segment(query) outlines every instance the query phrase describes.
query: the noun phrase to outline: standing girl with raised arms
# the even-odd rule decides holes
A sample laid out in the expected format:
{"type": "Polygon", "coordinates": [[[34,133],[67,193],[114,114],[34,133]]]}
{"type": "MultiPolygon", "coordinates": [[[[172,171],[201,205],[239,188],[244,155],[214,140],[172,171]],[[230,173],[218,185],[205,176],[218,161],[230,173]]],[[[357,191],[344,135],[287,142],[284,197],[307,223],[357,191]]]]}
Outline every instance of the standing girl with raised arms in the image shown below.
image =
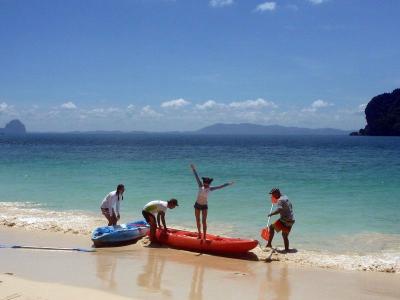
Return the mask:
{"type": "Polygon", "coordinates": [[[202,237],[201,233],[200,212],[202,215],[203,238],[206,239],[207,225],[208,201],[208,194],[211,192],[228,186],[234,184],[234,182],[230,182],[219,186],[211,187],[210,185],[213,180],[213,178],[206,177],[202,177],[202,181],[201,181],[195,168],[195,164],[191,164],[190,166],[195,176],[199,189],[197,199],[194,205],[195,211],[195,215],[198,232],[198,238],[201,239],[202,237]]]}

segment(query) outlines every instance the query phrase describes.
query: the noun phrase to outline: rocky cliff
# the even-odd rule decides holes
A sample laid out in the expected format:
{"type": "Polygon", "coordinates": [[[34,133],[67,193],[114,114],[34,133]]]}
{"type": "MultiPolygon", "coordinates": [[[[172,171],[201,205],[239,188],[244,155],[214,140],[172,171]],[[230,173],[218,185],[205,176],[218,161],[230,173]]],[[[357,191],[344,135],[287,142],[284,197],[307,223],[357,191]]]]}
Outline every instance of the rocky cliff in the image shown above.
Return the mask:
{"type": "Polygon", "coordinates": [[[383,136],[400,136],[400,89],[396,89],[391,93],[386,93],[373,97],[366,107],[365,109],[365,113],[367,124],[364,129],[361,129],[357,132],[350,133],[353,135],[360,135],[383,136]]]}

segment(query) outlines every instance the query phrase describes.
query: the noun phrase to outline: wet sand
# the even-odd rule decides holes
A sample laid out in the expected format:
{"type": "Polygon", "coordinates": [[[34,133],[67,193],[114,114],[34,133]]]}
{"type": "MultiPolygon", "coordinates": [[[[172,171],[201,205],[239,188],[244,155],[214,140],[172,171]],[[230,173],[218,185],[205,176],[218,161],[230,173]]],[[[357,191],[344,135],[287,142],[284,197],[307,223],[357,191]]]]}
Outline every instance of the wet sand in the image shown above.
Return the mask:
{"type": "MultiPolygon", "coordinates": [[[[330,299],[400,299],[399,275],[373,272],[345,271],[306,267],[288,263],[256,261],[249,259],[239,259],[220,257],[164,248],[145,248],[140,242],[133,245],[111,248],[101,248],[92,253],[69,251],[28,250],[0,248],[0,299],[77,299],[76,295],[84,299],[109,299],[117,296],[132,299],[191,299],[195,300],[208,299],[330,299]]],[[[29,231],[13,228],[0,227],[0,244],[91,248],[91,242],[88,236],[38,231],[29,231]]]]}

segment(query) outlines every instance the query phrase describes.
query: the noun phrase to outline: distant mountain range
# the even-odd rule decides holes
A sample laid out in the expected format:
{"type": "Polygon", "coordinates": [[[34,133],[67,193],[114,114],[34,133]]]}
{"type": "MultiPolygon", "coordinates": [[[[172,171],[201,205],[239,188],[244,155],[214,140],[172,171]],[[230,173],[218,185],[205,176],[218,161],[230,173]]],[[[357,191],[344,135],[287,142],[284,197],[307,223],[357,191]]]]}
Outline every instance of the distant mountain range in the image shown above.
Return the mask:
{"type": "Polygon", "coordinates": [[[164,134],[205,134],[209,135],[211,134],[232,135],[236,134],[241,135],[348,135],[351,130],[344,130],[329,128],[321,128],[315,129],[296,127],[288,127],[276,125],[268,125],[270,126],[246,123],[236,124],[228,124],[218,123],[213,125],[202,128],[198,130],[190,131],[172,131],[160,132],[138,131],[133,131],[127,132],[115,130],[116,131],[107,131],[101,130],[80,132],[82,131],[77,131],[69,132],[77,134],[81,133],[100,134],[149,134],[153,133],[164,134]]]}
{"type": "Polygon", "coordinates": [[[98,135],[107,134],[117,134],[115,135],[122,134],[149,134],[153,132],[139,131],[130,131],[112,130],[109,131],[105,130],[95,130],[93,131],[75,131],[65,132],[63,133],[74,134],[100,134],[98,135]]]}
{"type": "Polygon", "coordinates": [[[137,131],[123,132],[125,131],[106,131],[102,130],[92,131],[79,131],[67,132],[73,134],[148,134],[156,133],[159,134],[193,134],[216,135],[348,135],[351,131],[328,128],[313,129],[296,127],[288,127],[276,125],[260,125],[248,123],[234,124],[228,124],[218,123],[213,125],[205,127],[201,129],[193,131],[177,131],[159,132],[137,131]]]}
{"type": "MultiPolygon", "coordinates": [[[[104,130],[88,131],[79,131],[65,132],[71,134],[112,134],[116,135],[121,134],[150,134],[154,133],[161,134],[193,134],[216,135],[348,135],[351,131],[328,128],[321,128],[315,129],[296,127],[288,127],[277,125],[261,125],[248,123],[232,124],[217,123],[194,131],[179,131],[159,132],[137,131],[131,131],[129,132],[116,130],[108,131],[104,130]]],[[[27,133],[24,124],[18,120],[14,120],[9,122],[4,129],[0,128],[0,134],[20,134],[27,133]]]]}
{"type": "Polygon", "coordinates": [[[218,123],[201,129],[193,132],[199,134],[216,134],[231,135],[235,134],[242,135],[348,135],[350,131],[328,128],[321,128],[315,129],[296,127],[288,127],[276,125],[260,125],[248,123],[234,124],[228,124],[218,123]]]}

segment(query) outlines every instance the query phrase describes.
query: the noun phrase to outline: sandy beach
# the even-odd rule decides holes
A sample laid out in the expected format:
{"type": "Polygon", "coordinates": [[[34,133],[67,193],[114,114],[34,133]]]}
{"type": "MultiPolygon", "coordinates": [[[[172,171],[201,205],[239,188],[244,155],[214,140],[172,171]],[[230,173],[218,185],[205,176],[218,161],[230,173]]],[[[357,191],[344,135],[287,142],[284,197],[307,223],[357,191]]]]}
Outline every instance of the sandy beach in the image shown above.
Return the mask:
{"type": "MultiPolygon", "coordinates": [[[[292,263],[254,261],[251,256],[246,259],[227,258],[188,252],[165,248],[147,248],[140,243],[121,247],[96,249],[96,252],[57,251],[14,249],[0,248],[0,299],[74,299],[81,297],[88,299],[126,299],[214,299],[218,298],[235,299],[399,299],[398,274],[390,274],[373,272],[345,271],[300,266],[292,263]]],[[[28,231],[21,229],[2,227],[0,231],[1,243],[9,245],[28,245],[62,247],[74,247],[91,248],[91,242],[89,236],[39,231],[28,231]]]]}
{"type": "Polygon", "coordinates": [[[277,0],[71,0],[0,0],[0,300],[298,300],[400,300],[400,42],[398,38],[400,1],[277,0]]]}

